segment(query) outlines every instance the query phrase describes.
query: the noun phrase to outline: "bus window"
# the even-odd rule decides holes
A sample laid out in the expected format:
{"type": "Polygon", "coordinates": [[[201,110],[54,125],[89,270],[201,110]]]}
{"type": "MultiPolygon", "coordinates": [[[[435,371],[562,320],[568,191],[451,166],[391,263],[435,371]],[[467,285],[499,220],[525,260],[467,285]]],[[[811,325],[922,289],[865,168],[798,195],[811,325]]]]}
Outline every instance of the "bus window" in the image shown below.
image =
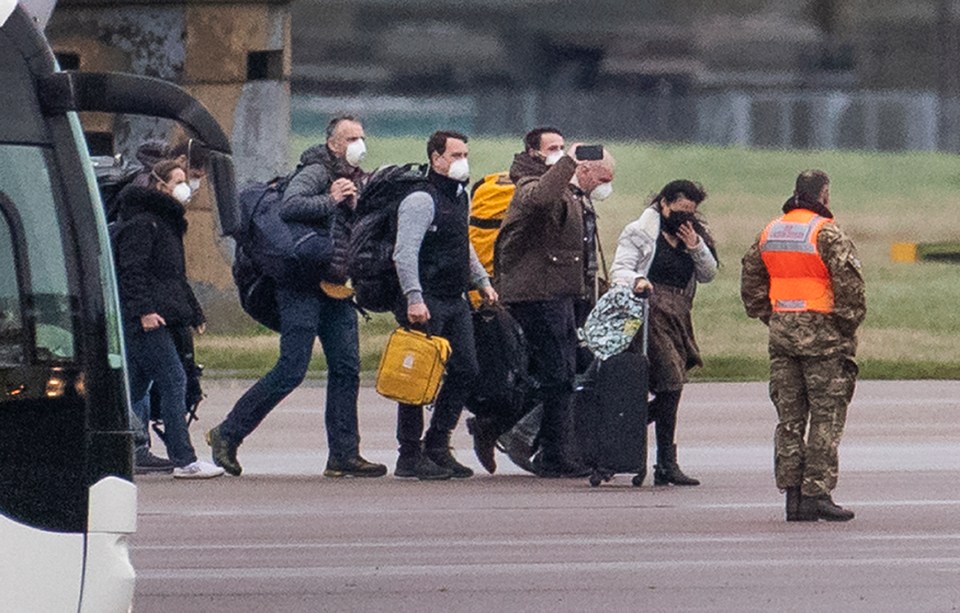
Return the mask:
{"type": "Polygon", "coordinates": [[[27,248],[25,255],[30,283],[29,288],[21,288],[26,292],[30,311],[25,319],[33,325],[32,335],[35,345],[35,359],[39,362],[73,361],[75,355],[72,305],[75,301],[69,291],[66,260],[62,241],[50,241],[50,229],[62,227],[52,189],[48,166],[48,155],[43,149],[35,147],[0,144],[0,183],[4,188],[4,193],[19,215],[27,248]]]}
{"type": "MultiPolygon", "coordinates": [[[[18,275],[6,273],[0,276],[0,367],[21,365],[24,360],[22,310],[20,304],[20,293],[18,275]]],[[[17,271],[11,222],[8,218],[11,210],[6,207],[2,195],[0,195],[0,270],[13,272],[17,271]]]]}

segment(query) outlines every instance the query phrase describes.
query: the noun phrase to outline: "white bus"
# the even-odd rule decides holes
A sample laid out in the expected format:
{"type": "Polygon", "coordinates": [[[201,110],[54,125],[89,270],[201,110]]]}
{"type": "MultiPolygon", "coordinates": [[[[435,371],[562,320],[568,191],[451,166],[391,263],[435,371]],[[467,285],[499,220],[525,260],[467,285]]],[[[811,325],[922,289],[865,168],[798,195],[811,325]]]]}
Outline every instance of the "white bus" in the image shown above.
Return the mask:
{"type": "Polygon", "coordinates": [[[211,150],[209,175],[225,232],[234,226],[235,189],[229,142],[213,117],[194,99],[173,84],[131,75],[60,72],[47,42],[34,20],[13,0],[0,0],[0,611],[111,613],[131,609],[135,577],[126,542],[136,525],[136,489],[132,475],[132,440],[117,296],[108,236],[92,167],[77,115],[80,110],[135,114],[175,119],[211,150]]]}

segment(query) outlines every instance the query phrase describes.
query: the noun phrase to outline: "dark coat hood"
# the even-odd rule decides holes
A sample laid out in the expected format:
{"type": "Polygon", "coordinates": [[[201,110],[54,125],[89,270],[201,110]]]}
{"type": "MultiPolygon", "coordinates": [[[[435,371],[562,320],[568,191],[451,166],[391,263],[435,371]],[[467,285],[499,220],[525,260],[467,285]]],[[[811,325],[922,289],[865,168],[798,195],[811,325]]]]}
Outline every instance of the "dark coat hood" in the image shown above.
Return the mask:
{"type": "Polygon", "coordinates": [[[119,196],[120,206],[120,220],[128,220],[140,214],[149,213],[158,217],[178,230],[181,235],[187,231],[187,222],[185,218],[185,208],[181,203],[171,196],[152,188],[129,185],[122,190],[119,196]]]}
{"type": "Polygon", "coordinates": [[[514,159],[509,172],[511,180],[516,183],[522,178],[530,176],[542,176],[549,168],[544,161],[533,157],[524,151],[523,153],[515,154],[514,159]]]}

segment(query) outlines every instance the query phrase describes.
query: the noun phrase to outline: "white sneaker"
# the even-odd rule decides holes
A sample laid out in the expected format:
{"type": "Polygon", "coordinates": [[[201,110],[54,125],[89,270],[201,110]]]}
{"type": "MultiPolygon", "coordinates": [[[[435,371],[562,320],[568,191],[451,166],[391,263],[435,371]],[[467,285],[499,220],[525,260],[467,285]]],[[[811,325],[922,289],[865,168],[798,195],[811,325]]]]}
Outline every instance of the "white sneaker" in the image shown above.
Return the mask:
{"type": "Polygon", "coordinates": [[[183,467],[177,467],[173,469],[173,478],[194,479],[206,479],[221,476],[225,472],[223,468],[207,462],[198,460],[183,467]]]}

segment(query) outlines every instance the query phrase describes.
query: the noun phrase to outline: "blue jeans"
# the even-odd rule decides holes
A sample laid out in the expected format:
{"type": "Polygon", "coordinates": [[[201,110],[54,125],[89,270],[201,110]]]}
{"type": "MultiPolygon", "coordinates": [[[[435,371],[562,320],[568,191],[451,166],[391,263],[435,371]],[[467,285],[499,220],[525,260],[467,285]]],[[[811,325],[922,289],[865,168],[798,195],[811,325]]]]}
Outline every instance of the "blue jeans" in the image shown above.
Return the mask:
{"type": "Polygon", "coordinates": [[[149,395],[151,380],[147,386],[147,392],[139,400],[131,395],[131,428],[134,433],[134,441],[136,449],[148,449],[151,444],[148,423],[149,425],[150,407],[150,393],[149,395]]]}
{"type": "MultiPolygon", "coordinates": [[[[473,332],[473,323],[469,305],[464,298],[439,298],[427,295],[424,299],[431,316],[426,325],[426,332],[446,338],[450,342],[452,351],[446,366],[446,374],[435,403],[428,438],[433,437],[445,447],[450,434],[456,426],[479,371],[473,332]]],[[[424,423],[422,406],[400,404],[398,410],[397,438],[401,448],[401,455],[412,454],[419,449],[424,423]]],[[[399,324],[409,326],[404,305],[395,314],[399,324]]]]}
{"type": "MultiPolygon", "coordinates": [[[[163,327],[150,331],[144,331],[138,322],[130,322],[125,328],[125,335],[131,398],[135,402],[134,410],[138,409],[137,403],[146,397],[151,381],[158,389],[160,401],[160,412],[166,433],[165,442],[168,457],[175,466],[182,467],[196,461],[197,457],[191,442],[185,418],[186,411],[185,400],[186,376],[172,337],[168,329],[163,327]]],[[[144,427],[149,416],[140,414],[144,427]]]]}
{"type": "Polygon", "coordinates": [[[238,445],[257,428],[274,407],[303,381],[311,358],[314,339],[319,337],[328,368],[325,420],[330,459],[335,461],[353,458],[359,454],[359,441],[357,408],[360,364],[357,313],[349,301],[332,299],[317,292],[306,292],[278,287],[277,298],[281,318],[280,355],[275,366],[240,398],[219,427],[221,436],[230,443],[238,445]]]}

